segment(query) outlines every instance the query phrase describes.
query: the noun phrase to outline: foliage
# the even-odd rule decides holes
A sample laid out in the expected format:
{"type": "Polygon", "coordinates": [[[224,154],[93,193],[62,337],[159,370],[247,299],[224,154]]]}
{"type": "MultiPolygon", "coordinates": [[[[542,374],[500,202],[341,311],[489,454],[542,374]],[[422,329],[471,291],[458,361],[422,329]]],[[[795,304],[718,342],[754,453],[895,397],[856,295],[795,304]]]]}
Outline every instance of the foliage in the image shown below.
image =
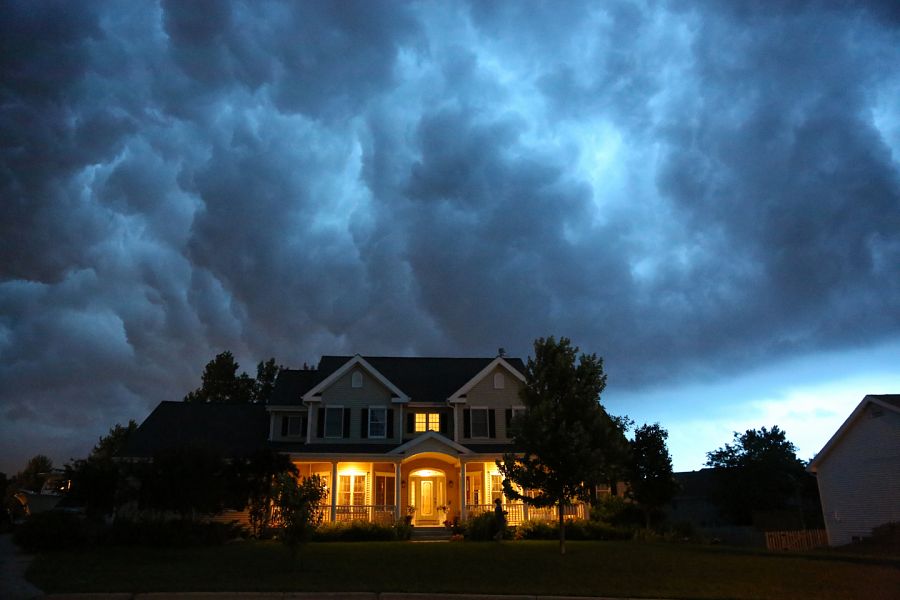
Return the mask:
{"type": "Polygon", "coordinates": [[[277,478],[277,504],[280,511],[281,527],[279,538],[290,550],[292,561],[295,565],[299,546],[310,539],[316,527],[320,524],[321,518],[319,507],[327,492],[325,482],[317,474],[300,480],[288,473],[282,473],[277,478]]]}
{"type": "Polygon", "coordinates": [[[511,530],[499,521],[492,510],[467,519],[463,526],[463,534],[465,539],[471,541],[489,541],[495,539],[503,526],[503,537],[506,539],[511,539],[511,530]]]}
{"type": "Polygon", "coordinates": [[[628,501],[621,496],[614,496],[610,495],[599,498],[591,507],[590,518],[592,521],[604,523],[614,526],[624,526],[629,527],[638,526],[643,520],[643,516],[639,508],[632,502],[628,501]]]}
{"type": "Polygon", "coordinates": [[[184,520],[194,519],[200,514],[215,514],[229,505],[228,494],[230,487],[230,471],[220,455],[204,447],[185,446],[166,450],[156,454],[151,462],[134,464],[128,475],[138,480],[137,499],[140,510],[176,512],[184,520]]]}
{"type": "Polygon", "coordinates": [[[801,482],[806,475],[803,462],[797,458],[795,445],[786,439],[786,434],[777,425],[768,430],[764,427],[759,430],[748,430],[742,434],[735,432],[733,443],[708,453],[706,465],[717,469],[712,500],[719,506],[720,510],[737,524],[745,525],[752,523],[753,511],[783,509],[791,502],[799,499],[801,482]]]}
{"type": "Polygon", "coordinates": [[[13,541],[29,553],[58,551],[80,546],[88,542],[90,536],[87,522],[83,518],[76,515],[58,511],[49,511],[33,515],[16,528],[13,534],[13,541]]]}
{"type": "Polygon", "coordinates": [[[24,469],[16,474],[12,479],[10,483],[10,487],[13,491],[26,490],[39,493],[47,477],[54,467],[51,459],[45,455],[39,454],[30,458],[24,469]]]}
{"type": "Polygon", "coordinates": [[[269,400],[278,374],[283,367],[276,365],[274,357],[257,364],[257,378],[253,379],[245,372],[238,373],[239,365],[230,351],[224,351],[206,364],[201,378],[202,382],[201,387],[188,393],[184,398],[185,402],[236,403],[260,402],[264,403],[269,400]]]}
{"type": "MultiPolygon", "coordinates": [[[[577,519],[575,520],[567,520],[566,524],[568,540],[626,540],[632,537],[632,528],[616,526],[596,521],[577,519]]],[[[559,524],[555,522],[527,520],[516,527],[515,534],[515,540],[549,540],[559,538],[559,524]]]]}
{"type": "Polygon", "coordinates": [[[318,542],[349,542],[406,540],[411,537],[412,527],[402,522],[394,524],[379,524],[366,521],[352,521],[348,522],[329,523],[320,525],[315,529],[312,539],[318,542]]]}
{"type": "Polygon", "coordinates": [[[631,443],[631,459],[628,496],[635,501],[644,513],[646,529],[650,529],[651,515],[672,500],[679,487],[674,478],[671,459],[666,444],[668,432],[657,423],[650,425],[646,424],[636,429],[634,439],[631,443]]]}
{"type": "MultiPolygon", "coordinates": [[[[236,487],[234,494],[236,498],[246,498],[252,534],[258,537],[267,537],[273,516],[273,503],[277,492],[275,484],[279,475],[288,474],[296,476],[297,472],[289,457],[269,449],[264,449],[252,455],[247,461],[236,461],[233,466],[234,476],[233,480],[236,487]]],[[[235,508],[244,508],[238,502],[235,508]]]]}
{"type": "Polygon", "coordinates": [[[562,507],[577,498],[587,499],[594,484],[608,481],[627,455],[627,442],[621,429],[602,407],[599,400],[606,383],[602,360],[593,354],[576,357],[579,350],[563,337],[558,342],[552,337],[537,339],[534,343],[535,357],[529,357],[526,367],[526,382],[520,396],[526,409],[511,425],[514,442],[521,455],[508,453],[497,465],[504,476],[503,484],[505,496],[519,499],[532,506],[558,506],[560,553],[565,554],[565,530],[562,507]]]}
{"type": "Polygon", "coordinates": [[[65,467],[67,478],[71,480],[72,486],[69,496],[70,502],[84,507],[88,516],[100,516],[110,514],[117,504],[117,494],[123,474],[123,466],[114,459],[125,447],[130,437],[139,425],[132,419],[127,426],[116,424],[105,437],[101,437],[87,459],[74,461],[65,467]]]}

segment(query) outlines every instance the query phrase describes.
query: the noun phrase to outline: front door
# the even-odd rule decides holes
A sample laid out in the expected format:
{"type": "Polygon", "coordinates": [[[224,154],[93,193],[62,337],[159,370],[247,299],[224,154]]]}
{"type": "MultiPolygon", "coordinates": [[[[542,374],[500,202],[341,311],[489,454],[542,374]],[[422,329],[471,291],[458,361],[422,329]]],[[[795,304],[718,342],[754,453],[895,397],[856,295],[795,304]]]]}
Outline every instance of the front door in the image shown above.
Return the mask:
{"type": "Polygon", "coordinates": [[[420,526],[423,525],[437,525],[439,522],[439,516],[437,511],[438,499],[438,487],[436,478],[420,478],[415,488],[416,496],[415,501],[416,501],[415,524],[420,526]]]}

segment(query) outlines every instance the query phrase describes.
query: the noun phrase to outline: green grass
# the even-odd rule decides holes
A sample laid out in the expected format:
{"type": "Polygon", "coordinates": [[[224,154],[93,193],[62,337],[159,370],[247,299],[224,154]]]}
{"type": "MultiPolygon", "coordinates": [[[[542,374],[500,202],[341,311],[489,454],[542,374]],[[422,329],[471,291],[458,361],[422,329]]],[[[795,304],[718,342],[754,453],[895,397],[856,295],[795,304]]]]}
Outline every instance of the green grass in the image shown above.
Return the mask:
{"type": "Polygon", "coordinates": [[[27,578],[47,592],[130,591],[335,591],[512,593],[638,597],[751,599],[762,598],[825,599],[863,598],[867,600],[896,599],[900,584],[900,559],[846,556],[827,552],[803,555],[779,554],[725,547],[627,542],[568,542],[568,555],[559,556],[555,542],[455,543],[420,544],[391,542],[310,544],[301,549],[300,568],[293,569],[287,550],[275,542],[246,542],[217,547],[174,549],[134,548],[101,548],[37,556],[29,569],[27,578]]]}

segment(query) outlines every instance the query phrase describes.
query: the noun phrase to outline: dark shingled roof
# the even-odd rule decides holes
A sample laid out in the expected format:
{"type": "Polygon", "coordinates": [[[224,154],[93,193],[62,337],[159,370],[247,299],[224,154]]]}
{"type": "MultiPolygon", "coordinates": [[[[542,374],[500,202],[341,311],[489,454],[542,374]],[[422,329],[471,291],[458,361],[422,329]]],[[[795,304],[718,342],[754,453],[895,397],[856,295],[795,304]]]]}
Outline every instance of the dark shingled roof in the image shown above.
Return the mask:
{"type": "Polygon", "coordinates": [[[270,405],[289,405],[300,404],[300,397],[328,375],[319,370],[299,370],[283,369],[279,374],[269,402],[270,405]]]}
{"type": "Polygon", "coordinates": [[[132,458],[148,458],[161,451],[184,446],[200,446],[219,452],[225,457],[235,457],[246,456],[266,446],[269,429],[269,419],[264,405],[254,404],[193,403],[168,401],[160,403],[133,434],[121,456],[132,458]]]}
{"type": "Polygon", "coordinates": [[[307,444],[300,442],[270,442],[269,446],[274,450],[278,452],[309,453],[346,454],[384,454],[397,447],[398,443],[323,443],[307,444]]]}
{"type": "Polygon", "coordinates": [[[868,398],[872,398],[892,405],[900,409],[900,395],[896,394],[883,394],[879,395],[871,394],[866,396],[868,398]]]}

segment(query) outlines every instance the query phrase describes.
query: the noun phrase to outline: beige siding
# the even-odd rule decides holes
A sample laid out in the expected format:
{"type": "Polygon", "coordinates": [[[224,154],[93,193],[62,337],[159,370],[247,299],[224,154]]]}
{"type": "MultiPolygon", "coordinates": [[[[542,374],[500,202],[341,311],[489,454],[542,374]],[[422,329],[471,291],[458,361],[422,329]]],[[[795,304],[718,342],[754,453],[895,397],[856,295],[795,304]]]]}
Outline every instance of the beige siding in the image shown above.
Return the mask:
{"type": "Polygon", "coordinates": [[[360,367],[356,367],[345,374],[322,392],[321,399],[321,407],[334,406],[343,406],[345,410],[350,410],[349,437],[340,440],[332,439],[324,439],[317,437],[318,406],[313,408],[310,413],[312,421],[312,442],[360,442],[399,441],[401,433],[399,426],[401,415],[400,405],[393,404],[390,391],[364,369],[360,367]],[[372,440],[360,437],[361,421],[361,408],[368,408],[374,406],[382,406],[389,410],[394,409],[394,437],[383,440],[380,438],[372,440]],[[362,373],[362,387],[356,388],[352,387],[352,376],[355,371],[362,373]]]}
{"type": "Polygon", "coordinates": [[[300,411],[283,411],[273,412],[270,416],[270,429],[271,435],[270,439],[274,441],[297,442],[305,441],[307,432],[305,428],[301,431],[299,436],[281,436],[282,426],[282,418],[285,416],[299,416],[307,414],[307,409],[300,411]]]}
{"type": "Polygon", "coordinates": [[[506,431],[505,410],[509,408],[520,407],[523,403],[518,393],[524,386],[518,379],[502,367],[498,366],[480,381],[468,392],[465,404],[457,407],[457,415],[459,427],[459,435],[456,439],[463,441],[469,441],[464,436],[464,425],[463,408],[486,407],[495,411],[496,425],[496,436],[495,441],[505,441],[509,439],[506,431]],[[503,389],[494,389],[494,376],[497,372],[503,375],[505,384],[503,389]]]}
{"type": "Polygon", "coordinates": [[[874,417],[871,403],[819,465],[817,476],[830,545],[843,545],[851,542],[854,537],[868,536],[874,527],[890,521],[900,521],[900,413],[882,408],[882,416],[874,417]]]}

